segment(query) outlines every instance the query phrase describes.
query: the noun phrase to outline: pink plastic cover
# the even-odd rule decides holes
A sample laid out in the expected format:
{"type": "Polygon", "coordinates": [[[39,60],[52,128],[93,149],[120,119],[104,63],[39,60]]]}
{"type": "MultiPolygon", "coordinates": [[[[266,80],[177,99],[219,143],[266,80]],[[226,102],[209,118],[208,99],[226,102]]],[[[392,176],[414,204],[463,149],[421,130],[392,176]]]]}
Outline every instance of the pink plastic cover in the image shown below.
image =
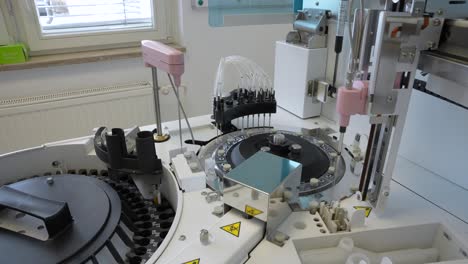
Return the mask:
{"type": "Polygon", "coordinates": [[[351,115],[360,114],[365,114],[366,110],[368,94],[368,82],[358,81],[353,82],[353,89],[347,89],[344,87],[340,87],[338,91],[338,95],[336,108],[339,115],[339,125],[342,127],[346,127],[349,125],[350,117],[351,115]]]}
{"type": "Polygon", "coordinates": [[[176,84],[180,86],[180,80],[181,76],[184,72],[184,54],[180,51],[164,44],[156,41],[146,40],[141,41],[142,49],[142,54],[144,62],[147,67],[154,67],[165,72],[170,74],[174,76],[176,84]]]}

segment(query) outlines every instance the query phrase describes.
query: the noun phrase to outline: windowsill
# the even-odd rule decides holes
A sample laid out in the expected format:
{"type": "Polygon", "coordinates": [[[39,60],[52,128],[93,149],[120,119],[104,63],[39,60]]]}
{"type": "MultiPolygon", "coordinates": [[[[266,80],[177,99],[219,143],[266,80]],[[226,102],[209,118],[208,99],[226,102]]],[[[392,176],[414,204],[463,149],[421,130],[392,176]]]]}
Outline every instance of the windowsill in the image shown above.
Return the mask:
{"type": "MultiPolygon", "coordinates": [[[[31,57],[29,61],[17,64],[10,64],[0,65],[0,72],[5,71],[9,71],[29,69],[40,68],[52,66],[56,66],[78,64],[96,62],[109,60],[133,58],[140,57],[141,55],[141,47],[131,47],[129,48],[119,48],[103,50],[68,53],[64,54],[48,55],[44,55],[31,57]]],[[[185,53],[185,48],[176,44],[168,44],[171,46],[185,53]]]]}

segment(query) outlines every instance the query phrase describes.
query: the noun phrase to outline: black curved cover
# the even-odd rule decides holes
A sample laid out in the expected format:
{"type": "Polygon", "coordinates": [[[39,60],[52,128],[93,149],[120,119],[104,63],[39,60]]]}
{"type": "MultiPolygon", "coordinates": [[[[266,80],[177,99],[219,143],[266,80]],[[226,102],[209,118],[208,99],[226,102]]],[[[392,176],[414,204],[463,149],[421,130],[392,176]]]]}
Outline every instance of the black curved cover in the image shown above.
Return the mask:
{"type": "MultiPolygon", "coordinates": [[[[47,177],[37,177],[10,184],[9,188],[38,197],[53,201],[62,201],[68,204],[69,209],[73,217],[73,224],[51,239],[44,241],[4,229],[0,229],[0,263],[31,263],[40,264],[63,263],[81,263],[85,262],[105,245],[114,233],[120,220],[121,212],[121,203],[118,195],[109,185],[102,181],[88,176],[76,175],[54,175],[54,184],[47,184],[47,177]]],[[[39,210],[35,209],[37,216],[39,210]]]]}
{"type": "Polygon", "coordinates": [[[57,234],[68,228],[73,221],[67,202],[64,202],[46,199],[29,194],[12,188],[8,186],[2,186],[0,189],[0,208],[4,207],[27,214],[42,220],[50,238],[54,238],[57,234]]]}

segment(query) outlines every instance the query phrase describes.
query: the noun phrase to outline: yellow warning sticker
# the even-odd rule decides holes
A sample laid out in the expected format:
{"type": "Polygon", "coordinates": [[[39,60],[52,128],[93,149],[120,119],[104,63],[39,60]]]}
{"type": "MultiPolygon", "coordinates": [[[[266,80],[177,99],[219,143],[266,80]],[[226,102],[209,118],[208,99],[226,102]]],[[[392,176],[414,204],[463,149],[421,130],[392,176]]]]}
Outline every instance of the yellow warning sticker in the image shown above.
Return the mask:
{"type": "Polygon", "coordinates": [[[232,224],[220,227],[223,230],[237,237],[239,237],[240,233],[241,226],[241,222],[237,222],[232,224]]]}
{"type": "Polygon", "coordinates": [[[366,217],[370,217],[369,216],[372,210],[372,207],[364,206],[354,206],[354,209],[359,210],[365,210],[365,213],[366,217]]]}
{"type": "Polygon", "coordinates": [[[183,264],[199,264],[200,262],[200,258],[199,258],[197,259],[196,259],[182,263],[183,264]]]}
{"type": "Polygon", "coordinates": [[[248,205],[246,205],[245,208],[245,213],[246,213],[251,216],[254,216],[259,215],[263,213],[264,212],[248,205]]]}

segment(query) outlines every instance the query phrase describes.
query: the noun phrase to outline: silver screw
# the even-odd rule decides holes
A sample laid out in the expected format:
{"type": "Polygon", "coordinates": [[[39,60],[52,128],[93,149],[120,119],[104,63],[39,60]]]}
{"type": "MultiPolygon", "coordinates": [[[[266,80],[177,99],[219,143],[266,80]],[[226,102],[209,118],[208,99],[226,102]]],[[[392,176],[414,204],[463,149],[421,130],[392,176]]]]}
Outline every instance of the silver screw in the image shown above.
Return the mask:
{"type": "Polygon", "coordinates": [[[387,96],[386,101],[387,99],[387,103],[389,103],[393,102],[393,97],[391,96],[387,96]]]}
{"type": "Polygon", "coordinates": [[[312,187],[316,187],[320,184],[320,180],[316,178],[311,178],[309,182],[312,187]]]}
{"type": "Polygon", "coordinates": [[[302,146],[298,144],[292,144],[291,146],[291,150],[293,154],[300,154],[301,150],[302,150],[302,146]]]}
{"type": "Polygon", "coordinates": [[[185,241],[186,240],[186,236],[185,235],[181,235],[179,238],[180,241],[185,241]]]}
{"type": "Polygon", "coordinates": [[[224,212],[224,207],[222,206],[218,206],[214,207],[212,214],[213,212],[213,214],[218,216],[222,216],[224,212]]]}
{"type": "Polygon", "coordinates": [[[421,9],[420,8],[416,8],[414,11],[415,14],[420,14],[421,13],[421,9]]]}
{"type": "Polygon", "coordinates": [[[382,194],[386,197],[390,196],[389,195],[389,192],[387,191],[382,194]]]}
{"type": "Polygon", "coordinates": [[[221,156],[225,155],[225,150],[223,149],[219,149],[217,152],[218,155],[221,156]]]}
{"type": "Polygon", "coordinates": [[[223,164],[223,171],[225,172],[229,172],[232,168],[231,164],[227,163],[223,164]]]}
{"type": "Polygon", "coordinates": [[[271,148],[267,146],[263,146],[263,148],[262,146],[260,150],[264,152],[268,152],[272,149],[271,148]]]}
{"type": "Polygon", "coordinates": [[[425,44],[427,44],[427,48],[435,48],[435,43],[431,41],[429,41],[425,44]]]}
{"type": "Polygon", "coordinates": [[[204,244],[208,243],[209,241],[209,234],[208,230],[204,229],[203,228],[200,232],[200,241],[204,244]]]}
{"type": "Polygon", "coordinates": [[[278,133],[279,134],[274,134],[273,137],[273,143],[276,145],[281,145],[285,143],[286,142],[286,138],[284,134],[278,133]]]}
{"type": "Polygon", "coordinates": [[[434,18],[433,25],[436,26],[440,26],[441,24],[441,23],[440,19],[436,18],[435,20],[434,18]]]}
{"type": "Polygon", "coordinates": [[[47,184],[51,185],[55,182],[54,181],[52,177],[48,177],[46,180],[47,184]]]}
{"type": "Polygon", "coordinates": [[[437,11],[437,15],[442,15],[444,13],[442,9],[440,9],[437,11]]]}
{"type": "Polygon", "coordinates": [[[208,192],[205,191],[201,192],[202,197],[203,196],[206,196],[208,194],[206,193],[208,192]]]}

